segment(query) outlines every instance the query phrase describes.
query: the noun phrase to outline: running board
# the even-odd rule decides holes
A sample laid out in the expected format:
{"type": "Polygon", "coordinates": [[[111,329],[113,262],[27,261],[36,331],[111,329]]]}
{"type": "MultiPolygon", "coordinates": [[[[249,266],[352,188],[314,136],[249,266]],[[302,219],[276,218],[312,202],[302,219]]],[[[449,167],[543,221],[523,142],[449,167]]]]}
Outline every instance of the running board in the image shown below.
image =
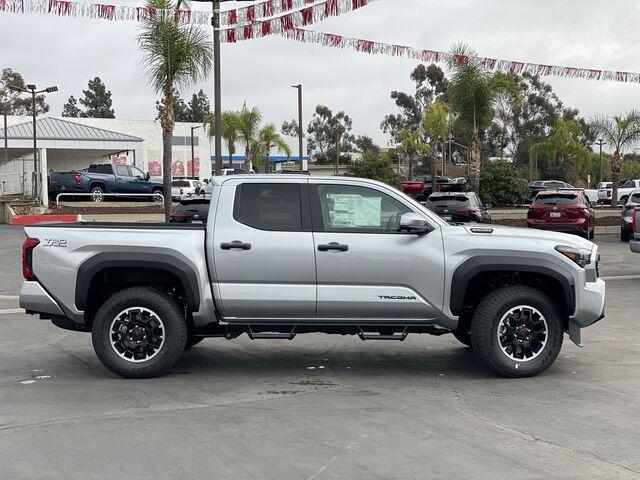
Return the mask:
{"type": "Polygon", "coordinates": [[[388,335],[379,334],[375,334],[365,333],[360,326],[359,329],[358,335],[361,340],[366,341],[371,340],[375,340],[404,341],[407,337],[409,333],[406,326],[401,333],[388,335]]]}
{"type": "Polygon", "coordinates": [[[294,326],[289,333],[258,332],[254,332],[249,324],[247,327],[247,333],[248,337],[252,340],[258,340],[262,339],[269,340],[292,340],[296,337],[297,333],[297,326],[294,326]]]}

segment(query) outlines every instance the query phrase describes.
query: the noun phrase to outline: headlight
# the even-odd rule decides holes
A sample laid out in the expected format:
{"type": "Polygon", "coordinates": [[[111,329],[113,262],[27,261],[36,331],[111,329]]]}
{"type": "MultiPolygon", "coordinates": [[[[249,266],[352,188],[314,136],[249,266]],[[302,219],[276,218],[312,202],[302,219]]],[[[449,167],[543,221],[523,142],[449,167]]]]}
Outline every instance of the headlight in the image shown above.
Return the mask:
{"type": "Polygon", "coordinates": [[[583,268],[589,265],[591,256],[591,250],[586,248],[581,248],[563,245],[559,245],[555,247],[555,250],[562,254],[571,260],[578,265],[583,268]]]}

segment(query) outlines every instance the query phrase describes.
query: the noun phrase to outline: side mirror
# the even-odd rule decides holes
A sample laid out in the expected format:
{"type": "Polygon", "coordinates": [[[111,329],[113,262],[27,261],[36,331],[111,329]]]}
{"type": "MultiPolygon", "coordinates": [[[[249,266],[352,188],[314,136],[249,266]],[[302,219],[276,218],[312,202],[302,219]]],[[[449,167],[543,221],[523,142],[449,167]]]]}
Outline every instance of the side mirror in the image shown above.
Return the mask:
{"type": "Polygon", "coordinates": [[[492,204],[488,203],[485,205],[485,209],[488,210],[492,209],[492,204]]]}
{"type": "Polygon", "coordinates": [[[145,180],[148,181],[150,180],[150,176],[151,177],[149,172],[148,171],[145,175],[145,180]]]}
{"type": "Polygon", "coordinates": [[[420,215],[412,212],[406,213],[401,216],[400,221],[399,230],[414,234],[421,235],[429,233],[432,229],[431,225],[420,215]]]}

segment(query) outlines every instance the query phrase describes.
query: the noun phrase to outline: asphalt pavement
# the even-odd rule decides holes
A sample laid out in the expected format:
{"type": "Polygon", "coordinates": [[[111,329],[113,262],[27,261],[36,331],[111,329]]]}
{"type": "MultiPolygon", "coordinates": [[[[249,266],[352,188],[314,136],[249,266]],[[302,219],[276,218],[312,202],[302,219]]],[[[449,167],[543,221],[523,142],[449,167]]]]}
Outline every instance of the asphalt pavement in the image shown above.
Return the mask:
{"type": "Polygon", "coordinates": [[[530,379],[501,379],[488,372],[470,351],[451,337],[410,336],[405,342],[362,342],[355,338],[317,334],[298,336],[293,342],[208,339],[185,354],[169,375],[149,380],[122,380],[104,369],[94,355],[89,334],[67,332],[15,310],[21,277],[20,248],[24,235],[21,228],[0,225],[0,479],[227,479],[231,480],[416,479],[640,479],[640,333],[639,322],[640,256],[631,254],[627,245],[612,237],[598,239],[602,252],[602,275],[608,279],[607,318],[584,331],[582,350],[567,340],[557,361],[544,375],[530,379]]]}

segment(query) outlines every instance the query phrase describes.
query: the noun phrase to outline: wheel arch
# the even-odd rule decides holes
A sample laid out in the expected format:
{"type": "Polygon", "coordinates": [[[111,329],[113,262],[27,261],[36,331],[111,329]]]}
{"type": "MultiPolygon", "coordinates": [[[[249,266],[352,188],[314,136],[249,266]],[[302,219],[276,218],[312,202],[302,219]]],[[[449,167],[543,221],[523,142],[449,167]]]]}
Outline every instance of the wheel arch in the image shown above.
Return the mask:
{"type": "Polygon", "coordinates": [[[200,311],[200,293],[197,273],[194,268],[184,261],[169,254],[137,252],[103,252],[95,255],[81,264],[77,272],[75,288],[75,302],[77,310],[85,310],[92,305],[91,299],[99,285],[99,281],[108,273],[117,274],[120,279],[126,279],[120,285],[127,287],[134,286],[129,282],[144,281],[149,281],[147,285],[177,283],[185,296],[187,305],[192,312],[200,311]]]}
{"type": "Polygon", "coordinates": [[[455,315],[461,315],[473,295],[488,291],[494,286],[488,281],[493,280],[507,284],[521,284],[538,286],[555,300],[561,301],[567,316],[573,315],[575,308],[575,280],[570,270],[566,269],[547,259],[541,258],[532,259],[512,256],[475,256],[465,261],[458,266],[452,276],[450,302],[451,313],[455,315]]]}

